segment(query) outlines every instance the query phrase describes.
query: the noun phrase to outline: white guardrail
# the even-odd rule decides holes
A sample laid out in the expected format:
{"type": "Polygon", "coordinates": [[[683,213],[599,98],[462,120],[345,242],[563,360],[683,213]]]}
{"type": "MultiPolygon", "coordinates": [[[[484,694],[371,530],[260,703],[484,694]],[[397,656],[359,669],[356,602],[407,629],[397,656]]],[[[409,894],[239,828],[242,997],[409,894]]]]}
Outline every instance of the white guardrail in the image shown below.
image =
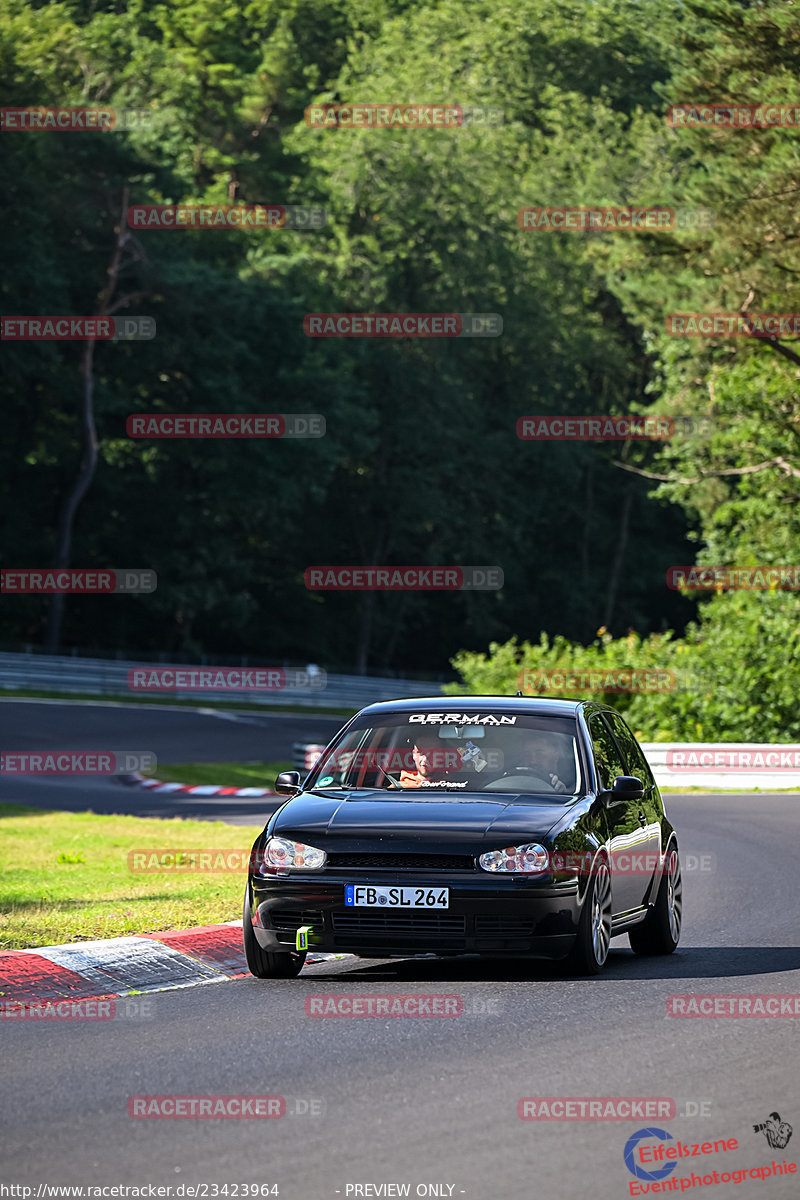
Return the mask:
{"type": "Polygon", "coordinates": [[[763,791],[800,788],[800,744],[728,743],[641,743],[641,745],[660,788],[704,786],[729,790],[758,788],[763,791]]]}
{"type": "Polygon", "coordinates": [[[128,672],[135,669],[159,672],[174,666],[177,671],[244,672],[265,671],[269,668],[250,666],[244,659],[240,667],[225,667],[99,659],[34,654],[0,653],[0,687],[55,691],[78,695],[99,695],[122,699],[157,695],[162,699],[173,699],[205,701],[209,705],[221,700],[270,705],[300,705],[313,708],[333,707],[358,709],[380,701],[418,696],[436,696],[441,693],[442,683],[381,677],[328,674],[318,670],[286,668],[287,686],[265,690],[134,690],[128,686],[128,672]]]}
{"type": "MultiPolygon", "coordinates": [[[[757,788],[763,791],[792,788],[800,790],[800,745],[788,745],[741,743],[734,744],[662,743],[640,743],[659,786],[665,791],[679,787],[708,787],[735,791],[757,788]]],[[[295,768],[304,773],[310,771],[325,746],[318,743],[293,743],[293,760],[295,768]]]]}
{"type": "MultiPolygon", "coordinates": [[[[705,786],[730,790],[758,788],[762,790],[800,788],[800,744],[721,743],[641,743],[660,788],[705,786]]],[[[358,709],[372,703],[390,699],[441,694],[442,683],[399,679],[319,673],[316,677],[310,672],[307,686],[265,691],[161,691],[160,696],[212,703],[220,698],[272,705],[293,705],[358,709]]],[[[17,653],[0,653],[0,687],[7,689],[29,689],[124,698],[138,695],[128,687],[128,672],[135,668],[162,669],[170,664],[17,653]]],[[[311,769],[306,744],[295,745],[295,761],[298,769],[311,769]]],[[[209,667],[211,671],[233,669],[209,667]]],[[[202,668],[185,666],[186,671],[202,668]]],[[[304,673],[288,671],[288,676],[304,673]]]]}

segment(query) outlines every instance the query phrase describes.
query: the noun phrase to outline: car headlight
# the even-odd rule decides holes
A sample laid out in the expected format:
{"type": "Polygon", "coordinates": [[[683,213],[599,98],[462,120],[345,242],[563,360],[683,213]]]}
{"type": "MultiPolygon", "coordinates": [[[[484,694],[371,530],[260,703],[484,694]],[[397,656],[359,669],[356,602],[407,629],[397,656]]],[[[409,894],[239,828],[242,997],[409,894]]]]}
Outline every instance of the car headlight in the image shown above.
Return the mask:
{"type": "Polygon", "coordinates": [[[521,874],[541,874],[548,869],[549,856],[545,848],[539,844],[534,843],[525,845],[490,851],[481,855],[478,860],[480,867],[486,871],[521,874]]]}
{"type": "Polygon", "coordinates": [[[328,855],[323,851],[296,841],[274,836],[268,839],[265,849],[264,866],[267,871],[312,870],[320,870],[325,864],[328,855]]]}

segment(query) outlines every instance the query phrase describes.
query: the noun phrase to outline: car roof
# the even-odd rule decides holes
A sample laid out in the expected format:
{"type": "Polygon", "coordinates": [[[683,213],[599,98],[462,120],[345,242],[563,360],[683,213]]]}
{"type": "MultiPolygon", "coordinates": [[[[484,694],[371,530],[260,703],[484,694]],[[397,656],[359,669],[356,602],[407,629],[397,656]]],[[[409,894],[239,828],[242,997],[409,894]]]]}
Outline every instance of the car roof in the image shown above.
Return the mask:
{"type": "Polygon", "coordinates": [[[433,697],[418,697],[375,703],[364,708],[358,715],[368,714],[377,716],[419,711],[448,712],[460,711],[465,712],[501,710],[523,714],[545,716],[575,717],[582,710],[591,709],[608,710],[608,706],[599,705],[592,701],[558,699],[526,696],[522,697],[499,695],[479,696],[471,695],[441,695],[433,697]]]}

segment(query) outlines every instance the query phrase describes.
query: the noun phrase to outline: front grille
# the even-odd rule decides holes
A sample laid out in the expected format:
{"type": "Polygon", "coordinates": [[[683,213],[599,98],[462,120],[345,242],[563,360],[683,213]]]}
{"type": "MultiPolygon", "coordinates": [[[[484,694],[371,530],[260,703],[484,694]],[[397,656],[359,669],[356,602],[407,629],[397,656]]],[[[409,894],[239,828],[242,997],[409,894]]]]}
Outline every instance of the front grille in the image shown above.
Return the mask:
{"type": "Polygon", "coordinates": [[[465,917],[441,912],[419,912],[415,913],[383,912],[368,913],[354,912],[333,912],[332,919],[334,934],[348,935],[348,941],[355,937],[374,940],[376,936],[389,939],[422,940],[428,944],[432,941],[446,941],[450,946],[456,938],[463,943],[466,930],[465,917]]]}
{"type": "Polygon", "coordinates": [[[361,853],[343,853],[333,852],[328,855],[326,866],[337,869],[348,869],[442,871],[471,871],[475,869],[474,859],[467,855],[451,855],[384,853],[373,854],[361,853]]]}
{"type": "Polygon", "coordinates": [[[321,927],[323,923],[323,916],[321,911],[315,910],[300,910],[285,908],[279,909],[270,909],[267,914],[273,928],[277,930],[288,930],[294,932],[303,925],[309,925],[321,927]]]}
{"type": "Polygon", "coordinates": [[[475,937],[515,938],[532,937],[534,930],[534,922],[527,917],[497,914],[480,914],[475,917],[475,937]]]}

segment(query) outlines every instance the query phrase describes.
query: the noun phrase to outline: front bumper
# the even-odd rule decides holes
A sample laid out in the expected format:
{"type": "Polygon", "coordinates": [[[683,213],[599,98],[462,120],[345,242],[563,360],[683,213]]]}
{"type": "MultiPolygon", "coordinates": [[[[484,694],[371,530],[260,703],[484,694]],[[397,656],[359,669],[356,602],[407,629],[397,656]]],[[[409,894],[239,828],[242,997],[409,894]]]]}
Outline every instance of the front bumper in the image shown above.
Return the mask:
{"type": "Polygon", "coordinates": [[[405,956],[422,953],[508,955],[558,959],[568,954],[576,934],[580,908],[577,881],[549,882],[518,877],[501,879],[478,871],[467,879],[462,875],[396,872],[374,870],[365,879],[360,873],[280,876],[251,875],[253,924],[256,939],[264,950],[283,951],[295,949],[297,929],[309,925],[308,947],[321,951],[359,954],[372,957],[405,956]],[[448,909],[408,909],[345,906],[344,898],[347,883],[450,889],[448,909]]]}

